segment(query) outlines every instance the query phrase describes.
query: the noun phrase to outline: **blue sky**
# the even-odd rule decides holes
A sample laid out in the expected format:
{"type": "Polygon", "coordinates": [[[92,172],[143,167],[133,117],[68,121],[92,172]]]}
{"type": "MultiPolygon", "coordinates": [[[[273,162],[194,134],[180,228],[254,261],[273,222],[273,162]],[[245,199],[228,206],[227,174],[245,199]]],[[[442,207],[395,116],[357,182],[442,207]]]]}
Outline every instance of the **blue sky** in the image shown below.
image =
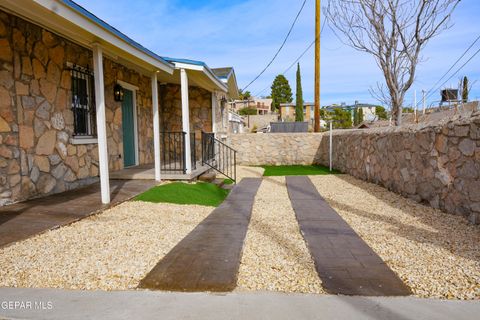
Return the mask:
{"type": "MultiPolygon", "coordinates": [[[[163,56],[203,60],[211,67],[234,66],[241,89],[250,82],[263,68],[279,47],[303,0],[199,0],[195,1],[165,0],[95,0],[76,0],[84,7],[143,45],[163,56]]],[[[379,82],[383,82],[383,78],[372,57],[343,45],[326,26],[322,34],[321,105],[344,102],[352,103],[356,100],[364,102],[377,102],[369,93],[369,88],[379,82]]],[[[442,75],[480,33],[480,0],[462,0],[453,16],[453,26],[431,41],[423,52],[424,60],[419,67],[414,85],[406,97],[406,104],[411,103],[415,88],[420,98],[422,89],[429,90],[442,75]]],[[[276,75],[282,72],[303,52],[314,38],[314,0],[308,1],[284,49],[264,75],[248,88],[253,94],[268,88],[276,75]]],[[[470,98],[480,98],[480,53],[464,69],[447,84],[456,86],[460,76],[467,75],[471,82],[478,80],[473,86],[470,98]]],[[[304,100],[313,100],[313,47],[301,60],[304,100]]],[[[296,67],[285,74],[294,90],[296,67]]],[[[480,48],[479,40],[464,60],[480,48]]],[[[431,100],[440,100],[436,93],[431,100]]],[[[261,94],[270,94],[268,89],[261,94]]]]}

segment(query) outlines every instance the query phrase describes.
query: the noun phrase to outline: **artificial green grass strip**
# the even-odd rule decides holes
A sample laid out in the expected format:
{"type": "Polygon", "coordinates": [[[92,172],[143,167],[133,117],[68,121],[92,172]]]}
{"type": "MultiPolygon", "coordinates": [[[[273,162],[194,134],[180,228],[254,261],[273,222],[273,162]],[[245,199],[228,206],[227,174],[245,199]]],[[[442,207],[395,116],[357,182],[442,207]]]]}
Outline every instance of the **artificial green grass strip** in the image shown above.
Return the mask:
{"type": "Polygon", "coordinates": [[[200,182],[194,184],[190,184],[179,182],[176,182],[154,187],[147,191],[135,197],[135,200],[148,202],[159,203],[188,204],[192,204],[217,207],[222,203],[229,193],[230,192],[210,183],[200,182]]]}
{"type": "Polygon", "coordinates": [[[231,179],[224,179],[223,182],[224,185],[230,185],[234,183],[235,182],[231,179]]]}
{"type": "Polygon", "coordinates": [[[290,176],[295,175],[299,176],[306,175],[320,175],[337,174],[341,172],[335,170],[329,171],[329,168],[323,166],[315,165],[283,165],[279,166],[262,166],[265,170],[263,176],[290,176]]]}

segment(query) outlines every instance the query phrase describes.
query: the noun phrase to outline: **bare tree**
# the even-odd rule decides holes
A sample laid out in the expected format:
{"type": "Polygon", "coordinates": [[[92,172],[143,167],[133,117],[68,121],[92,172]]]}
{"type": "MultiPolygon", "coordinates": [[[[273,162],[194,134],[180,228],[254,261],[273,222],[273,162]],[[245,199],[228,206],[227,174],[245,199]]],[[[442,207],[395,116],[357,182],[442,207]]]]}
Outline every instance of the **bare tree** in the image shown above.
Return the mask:
{"type": "Polygon", "coordinates": [[[390,106],[395,125],[401,125],[402,106],[405,94],[411,86],[414,80],[417,66],[421,59],[420,53],[430,39],[449,27],[450,15],[461,0],[329,0],[325,9],[326,16],[335,33],[339,32],[344,37],[339,37],[344,43],[356,49],[373,55],[377,64],[384,74],[385,84],[377,84],[371,91],[376,98],[390,106]]]}

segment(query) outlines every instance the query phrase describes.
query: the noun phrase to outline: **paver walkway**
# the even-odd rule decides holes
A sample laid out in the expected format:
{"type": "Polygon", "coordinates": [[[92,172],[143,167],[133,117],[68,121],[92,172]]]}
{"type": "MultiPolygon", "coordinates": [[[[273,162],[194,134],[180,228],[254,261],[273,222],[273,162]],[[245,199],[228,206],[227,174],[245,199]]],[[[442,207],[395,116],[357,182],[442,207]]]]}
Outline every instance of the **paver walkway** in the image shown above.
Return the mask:
{"type": "Polygon", "coordinates": [[[304,176],[286,177],[288,193],[302,233],[315,263],[316,269],[324,287],[329,293],[351,295],[386,296],[408,295],[411,293],[409,289],[401,280],[383,261],[355,232],[340,216],[320,195],[308,177],[304,176]]]}
{"type": "Polygon", "coordinates": [[[86,187],[27,201],[21,202],[16,204],[0,207],[0,247],[4,246],[13,242],[23,240],[39,233],[65,225],[90,215],[96,212],[129,199],[136,195],[149,189],[157,184],[154,180],[129,180],[131,181],[110,180],[111,198],[111,205],[105,205],[101,204],[100,187],[99,182],[86,187]]]}
{"type": "Polygon", "coordinates": [[[259,178],[244,178],[239,184],[235,186],[225,201],[217,208],[161,260],[140,283],[139,287],[157,290],[180,291],[187,291],[191,292],[198,291],[224,292],[233,290],[236,286],[238,272],[244,241],[251,216],[254,199],[261,182],[259,178]]]}

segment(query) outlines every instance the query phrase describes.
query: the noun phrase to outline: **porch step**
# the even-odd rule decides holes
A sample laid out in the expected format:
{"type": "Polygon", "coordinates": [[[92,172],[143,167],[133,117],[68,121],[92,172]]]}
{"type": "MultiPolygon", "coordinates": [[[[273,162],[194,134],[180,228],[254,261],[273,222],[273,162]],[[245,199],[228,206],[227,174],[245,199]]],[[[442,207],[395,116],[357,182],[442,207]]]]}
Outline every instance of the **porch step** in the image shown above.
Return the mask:
{"type": "MultiPolygon", "coordinates": [[[[148,165],[142,165],[123,169],[118,171],[110,172],[110,179],[115,180],[155,180],[155,173],[154,169],[153,164],[148,165]]],[[[170,172],[162,170],[161,175],[161,180],[184,180],[188,181],[196,179],[196,178],[211,169],[207,166],[197,165],[197,169],[193,170],[191,174],[184,174],[180,172],[170,172]]]]}
{"type": "Polygon", "coordinates": [[[225,178],[217,178],[211,182],[216,185],[218,185],[217,186],[226,190],[232,190],[234,186],[234,184],[225,184],[225,178]]]}
{"type": "Polygon", "coordinates": [[[198,180],[206,182],[213,182],[218,179],[216,179],[216,173],[213,171],[211,170],[204,173],[198,177],[198,180]]]}

